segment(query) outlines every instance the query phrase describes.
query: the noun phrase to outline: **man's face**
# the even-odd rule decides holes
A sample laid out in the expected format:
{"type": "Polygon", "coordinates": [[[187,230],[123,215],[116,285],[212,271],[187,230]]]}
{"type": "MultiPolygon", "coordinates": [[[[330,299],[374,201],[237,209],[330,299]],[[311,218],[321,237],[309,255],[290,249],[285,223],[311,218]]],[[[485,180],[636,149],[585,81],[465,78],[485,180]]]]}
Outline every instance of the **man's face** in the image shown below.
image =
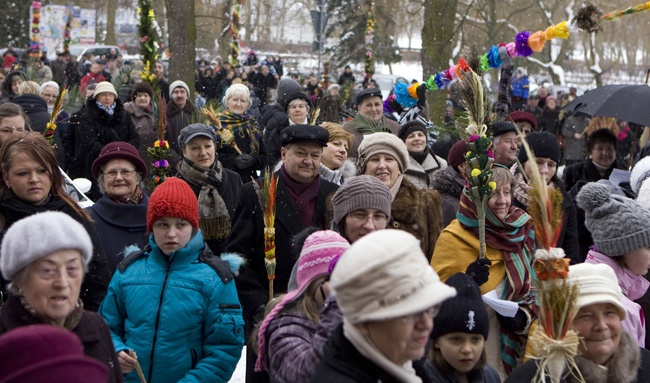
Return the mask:
{"type": "Polygon", "coordinates": [[[100,72],[102,67],[100,64],[93,62],[91,65],[90,69],[91,73],[96,74],[100,72]]]}
{"type": "Polygon", "coordinates": [[[162,63],[156,63],[153,71],[154,75],[158,78],[163,75],[164,68],[162,63]]]}
{"type": "Polygon", "coordinates": [[[263,65],[260,69],[261,74],[266,75],[267,75],[271,72],[270,71],[268,67],[269,66],[263,65]]]}
{"type": "Polygon", "coordinates": [[[297,142],[281,148],[281,157],[284,163],[285,169],[291,178],[302,184],[310,184],[318,176],[320,168],[321,158],[323,151],[323,147],[318,144],[310,142],[297,142]]]}
{"type": "Polygon", "coordinates": [[[174,102],[178,107],[183,108],[185,105],[187,101],[188,97],[187,91],[183,88],[182,87],[178,87],[173,90],[172,94],[172,98],[174,102]]]}
{"type": "Polygon", "coordinates": [[[361,103],[358,107],[358,112],[370,118],[375,122],[379,122],[383,115],[383,105],[382,98],[378,96],[368,97],[364,98],[361,103]]]}

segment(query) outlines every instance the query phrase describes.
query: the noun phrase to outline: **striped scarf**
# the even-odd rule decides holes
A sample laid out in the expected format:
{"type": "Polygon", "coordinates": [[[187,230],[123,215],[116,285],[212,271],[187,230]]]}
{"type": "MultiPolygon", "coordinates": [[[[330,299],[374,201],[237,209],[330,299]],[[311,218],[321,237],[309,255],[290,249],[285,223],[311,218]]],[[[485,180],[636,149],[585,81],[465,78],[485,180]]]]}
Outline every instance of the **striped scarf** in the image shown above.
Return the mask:
{"type": "MultiPolygon", "coordinates": [[[[528,214],[515,206],[511,206],[506,217],[502,220],[493,214],[490,209],[486,209],[486,244],[502,251],[506,269],[506,284],[501,299],[515,301],[521,306],[526,306],[536,313],[536,308],[534,304],[535,297],[533,282],[536,276],[532,267],[533,261],[533,255],[536,247],[532,220],[528,214]]],[[[524,336],[501,330],[501,356],[505,370],[508,374],[516,367],[525,338],[524,336]]],[[[469,198],[464,190],[461,196],[457,217],[463,228],[473,233],[478,239],[478,217],[476,207],[473,201],[469,198]]]]}
{"type": "Polygon", "coordinates": [[[247,154],[259,154],[260,147],[260,143],[262,139],[262,129],[257,121],[253,117],[248,114],[239,115],[228,110],[227,109],[217,115],[223,127],[231,131],[240,149],[247,154]],[[243,143],[247,144],[249,151],[248,151],[243,147],[243,143]]]}

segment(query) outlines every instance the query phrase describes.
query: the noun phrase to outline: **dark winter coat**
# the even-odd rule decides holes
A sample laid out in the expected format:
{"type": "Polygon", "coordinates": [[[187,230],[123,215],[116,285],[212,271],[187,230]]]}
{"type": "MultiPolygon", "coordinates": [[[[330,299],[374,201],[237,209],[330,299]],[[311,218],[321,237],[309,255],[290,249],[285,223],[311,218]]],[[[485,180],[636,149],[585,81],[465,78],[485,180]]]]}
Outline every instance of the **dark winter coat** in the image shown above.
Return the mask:
{"type": "MultiPolygon", "coordinates": [[[[561,189],[563,199],[562,203],[563,217],[563,222],[561,232],[556,245],[564,250],[566,257],[571,259],[571,264],[576,264],[581,262],[579,252],[578,230],[576,206],[571,195],[563,189],[561,189]]],[[[527,212],[527,206],[525,206],[513,196],[511,204],[527,212]]]]}
{"type": "Polygon", "coordinates": [[[319,104],[320,112],[318,118],[318,123],[327,122],[334,122],[338,124],[342,119],[344,112],[345,112],[342,106],[340,96],[332,96],[330,93],[322,98],[319,104]]]}
{"type": "Polygon", "coordinates": [[[544,107],[541,119],[538,120],[538,126],[537,131],[545,131],[555,135],[560,131],[559,117],[559,108],[556,107],[554,110],[550,110],[548,107],[544,107]]]}
{"type": "MultiPolygon", "coordinates": [[[[235,172],[228,169],[222,168],[222,179],[221,183],[217,185],[217,189],[226,206],[227,210],[232,222],[232,219],[235,213],[235,209],[237,205],[240,189],[241,191],[242,183],[240,176],[235,172]]],[[[215,255],[219,255],[225,250],[226,244],[226,240],[218,240],[205,240],[206,243],[215,255]]],[[[175,176],[187,182],[198,198],[201,190],[201,186],[190,181],[184,178],[180,172],[177,172],[175,176]]]]}
{"type": "Polygon", "coordinates": [[[125,204],[113,202],[105,193],[94,205],[86,209],[93,220],[105,253],[111,275],[115,272],[117,266],[124,258],[124,250],[126,246],[135,245],[141,248],[147,244],[148,240],[146,225],[146,215],[149,197],[145,194],[139,204],[125,204]]]}
{"type": "Polygon", "coordinates": [[[131,118],[140,139],[140,143],[138,147],[139,156],[147,163],[153,162],[147,151],[147,148],[151,147],[158,138],[157,131],[157,125],[153,115],[153,111],[147,112],[135,105],[135,102],[128,102],[124,104],[124,108],[131,118]]]}
{"type": "MultiPolygon", "coordinates": [[[[96,313],[84,310],[80,320],[76,327],[71,331],[79,337],[83,346],[84,354],[101,362],[107,366],[109,371],[109,378],[108,383],[123,383],[123,378],[109,329],[101,316],[96,313]]],[[[18,297],[10,295],[0,311],[0,335],[20,327],[32,325],[43,324],[39,320],[30,313],[23,305],[18,297]]]]}
{"type": "Polygon", "coordinates": [[[207,77],[203,76],[198,79],[197,84],[197,91],[205,96],[207,102],[214,99],[218,99],[220,95],[218,91],[220,87],[220,80],[213,75],[207,77]]]}
{"type": "Polygon", "coordinates": [[[339,77],[338,84],[343,87],[346,83],[350,83],[354,84],[356,81],[354,74],[351,72],[347,73],[344,71],[339,77]]]}
{"type": "Polygon", "coordinates": [[[591,159],[586,160],[566,167],[563,174],[563,181],[565,186],[565,190],[570,191],[579,181],[583,181],[585,183],[592,182],[596,182],[601,179],[609,179],[609,177],[615,168],[618,168],[615,162],[605,175],[601,175],[591,159]]]}
{"type": "MultiPolygon", "coordinates": [[[[7,190],[0,205],[0,211],[5,220],[5,225],[0,234],[0,243],[10,226],[19,220],[37,213],[48,211],[59,211],[67,214],[83,225],[90,237],[93,247],[93,256],[90,262],[81,287],[80,297],[84,303],[84,309],[91,311],[97,311],[101,302],[104,298],[110,278],[110,274],[102,244],[93,223],[84,219],[80,216],[64,201],[57,197],[52,197],[47,201],[40,205],[33,205],[25,202],[16,197],[10,190],[7,190]]],[[[0,278],[0,282],[4,283],[4,279],[0,278]]]]}
{"type": "MultiPolygon", "coordinates": [[[[361,354],[349,340],[343,335],[343,326],[341,325],[334,332],[325,346],[324,355],[321,361],[318,365],[310,381],[312,383],[402,383],[376,364],[361,354]]],[[[414,366],[418,375],[422,378],[423,382],[429,382],[423,369],[418,368],[414,366]]]]}
{"type": "Polygon", "coordinates": [[[174,169],[183,156],[178,138],[182,129],[191,123],[192,115],[198,111],[189,99],[182,109],[177,106],[172,99],[167,105],[167,129],[165,134],[170,146],[171,152],[170,164],[174,169]]]}
{"type": "Polygon", "coordinates": [[[449,225],[456,217],[459,205],[459,201],[466,181],[450,165],[445,169],[439,170],[433,173],[432,186],[433,189],[439,192],[442,198],[442,226],[443,228],[449,225]]]}
{"type": "Polygon", "coordinates": [[[262,105],[266,105],[267,101],[268,89],[271,88],[276,88],[278,84],[278,80],[271,74],[265,75],[258,73],[252,80],[251,82],[254,86],[255,90],[254,92],[256,96],[261,100],[262,105]]]}
{"type": "MultiPolygon", "coordinates": [[[[89,98],[75,130],[74,157],[68,171],[70,178],[76,178],[81,177],[93,180],[91,169],[92,164],[106,144],[116,141],[124,141],[138,148],[140,139],[130,117],[125,110],[121,100],[116,98],[116,107],[112,116],[98,107],[95,99],[89,98]]],[[[96,180],[93,184],[96,189],[96,180]]]]}
{"type": "MultiPolygon", "coordinates": [[[[47,123],[50,121],[50,114],[48,111],[47,104],[43,98],[37,95],[31,94],[24,94],[13,99],[13,103],[21,106],[28,118],[31,130],[41,133],[41,134],[45,132],[47,123]]],[[[65,160],[65,153],[60,133],[61,133],[57,128],[54,132],[53,140],[55,153],[58,164],[64,164],[65,160]]]]}
{"type": "MultiPolygon", "coordinates": [[[[226,251],[240,254],[247,259],[247,265],[242,268],[237,279],[237,288],[244,311],[244,318],[249,324],[253,320],[252,316],[258,308],[268,302],[268,282],[267,273],[264,262],[264,231],[263,216],[258,197],[252,182],[247,182],[240,190],[238,203],[232,218],[231,232],[226,245],[226,251]]],[[[293,237],[302,231],[305,227],[292,200],[282,175],[277,171],[278,179],[276,203],[275,235],[277,263],[274,284],[274,294],[286,292],[288,281],[294,264],[297,259],[293,250],[292,241],[293,237]]],[[[326,198],[339,187],[332,183],[321,179],[319,192],[315,204],[313,218],[311,225],[320,229],[325,229],[326,198]]]]}
{"type": "MultiPolygon", "coordinates": [[[[621,331],[621,340],[617,351],[607,363],[604,368],[580,356],[575,357],[576,364],[585,382],[592,383],[641,383],[650,382],[650,351],[637,346],[636,342],[625,331],[621,331]]],[[[525,363],[513,371],[504,382],[509,383],[532,382],[538,368],[537,361],[532,360],[525,363]]],[[[559,381],[562,383],[579,383],[578,378],[570,374],[565,376],[559,381]]],[[[550,382],[549,378],[546,382],[550,382]]]]}
{"type": "MultiPolygon", "coordinates": [[[[468,383],[501,383],[501,379],[497,371],[493,367],[487,364],[480,370],[474,370],[467,375],[468,383]]],[[[461,383],[457,376],[452,372],[442,370],[438,368],[431,363],[425,363],[423,365],[429,381],[437,383],[461,383]]]]}

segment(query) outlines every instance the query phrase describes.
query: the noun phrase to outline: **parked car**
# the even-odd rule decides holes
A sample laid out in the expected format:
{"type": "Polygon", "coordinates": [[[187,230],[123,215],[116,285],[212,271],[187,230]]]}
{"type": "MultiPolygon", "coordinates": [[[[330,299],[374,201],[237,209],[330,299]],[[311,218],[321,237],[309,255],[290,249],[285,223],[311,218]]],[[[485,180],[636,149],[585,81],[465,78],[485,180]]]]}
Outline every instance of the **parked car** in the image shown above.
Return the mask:
{"type": "Polygon", "coordinates": [[[110,55],[111,48],[116,50],[116,55],[123,55],[127,52],[123,52],[118,46],[106,45],[70,45],[69,50],[71,55],[79,57],[86,53],[91,53],[95,56],[106,56],[110,55]]]}
{"type": "Polygon", "coordinates": [[[407,84],[411,83],[405,78],[401,76],[389,74],[374,74],[372,78],[377,82],[382,92],[383,99],[386,100],[389,96],[393,90],[395,85],[401,82],[407,84]]]}

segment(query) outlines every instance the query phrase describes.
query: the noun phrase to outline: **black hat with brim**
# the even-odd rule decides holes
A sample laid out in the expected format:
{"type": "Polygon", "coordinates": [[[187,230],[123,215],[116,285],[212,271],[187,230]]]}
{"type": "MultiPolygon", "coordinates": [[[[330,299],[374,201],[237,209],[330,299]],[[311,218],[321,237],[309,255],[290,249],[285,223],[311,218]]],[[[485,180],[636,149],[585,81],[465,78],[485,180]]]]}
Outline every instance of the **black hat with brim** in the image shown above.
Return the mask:
{"type": "Polygon", "coordinates": [[[325,128],[315,125],[297,124],[284,128],[281,134],[281,143],[283,147],[293,143],[304,142],[311,142],[320,145],[324,147],[327,146],[329,139],[329,133],[325,128]]]}

